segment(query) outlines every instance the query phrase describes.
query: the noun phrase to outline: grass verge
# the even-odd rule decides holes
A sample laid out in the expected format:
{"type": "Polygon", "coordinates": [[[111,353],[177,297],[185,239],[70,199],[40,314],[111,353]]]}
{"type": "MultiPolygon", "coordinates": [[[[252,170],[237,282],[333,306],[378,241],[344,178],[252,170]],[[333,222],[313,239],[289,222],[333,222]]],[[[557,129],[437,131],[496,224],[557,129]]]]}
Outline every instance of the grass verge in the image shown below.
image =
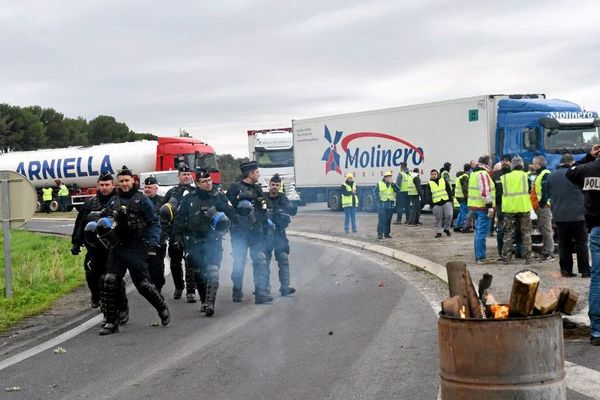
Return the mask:
{"type": "MultiPolygon", "coordinates": [[[[8,300],[5,295],[6,284],[4,267],[0,277],[0,332],[4,332],[13,325],[26,318],[40,313],[50,308],[55,300],[81,286],[85,281],[83,267],[83,255],[72,256],[70,252],[71,242],[65,237],[41,234],[17,230],[11,230],[12,287],[14,296],[8,300]]],[[[0,251],[0,264],[5,267],[4,251],[0,251]]],[[[0,239],[4,244],[4,235],[0,232],[0,239]]]]}

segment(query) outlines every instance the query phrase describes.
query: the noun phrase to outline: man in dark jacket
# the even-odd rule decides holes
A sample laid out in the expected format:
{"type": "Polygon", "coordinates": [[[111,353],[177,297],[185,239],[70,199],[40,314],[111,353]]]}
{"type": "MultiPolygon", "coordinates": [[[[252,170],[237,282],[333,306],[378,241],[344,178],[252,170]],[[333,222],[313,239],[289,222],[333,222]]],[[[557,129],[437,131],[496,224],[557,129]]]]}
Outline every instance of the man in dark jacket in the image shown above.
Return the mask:
{"type": "Polygon", "coordinates": [[[467,202],[468,198],[468,184],[470,165],[464,163],[463,170],[457,172],[455,182],[455,191],[454,189],[455,198],[459,205],[459,212],[455,223],[454,232],[464,232],[466,229],[468,210],[467,202]]]}
{"type": "Polygon", "coordinates": [[[558,237],[559,261],[562,277],[576,276],[573,273],[573,249],[577,253],[578,270],[583,277],[590,277],[589,259],[585,218],[584,195],[582,190],[569,180],[566,176],[567,171],[575,163],[571,154],[565,154],[561,159],[558,169],[550,173],[547,179],[547,187],[550,199],[553,218],[558,230],[558,237]]]}
{"type": "Polygon", "coordinates": [[[591,323],[591,343],[596,346],[600,346],[600,157],[600,144],[596,144],[581,162],[566,172],[566,177],[572,181],[579,187],[583,189],[585,200],[585,218],[587,227],[590,231],[589,242],[591,257],[591,278],[589,290],[589,315],[591,323]]]}
{"type": "MultiPolygon", "coordinates": [[[[162,229],[163,221],[161,221],[161,233],[158,247],[149,253],[148,261],[148,265],[151,281],[155,286],[160,293],[165,283],[164,272],[164,261],[166,254],[168,236],[164,229],[162,229]]],[[[156,215],[160,215],[160,209],[164,202],[164,196],[158,195],[158,180],[153,176],[149,176],[144,182],[144,194],[149,198],[153,205],[156,215]]]]}
{"type": "Polygon", "coordinates": [[[410,175],[412,180],[412,185],[409,184],[409,214],[408,225],[415,225],[422,224],[419,222],[420,212],[422,207],[423,191],[421,186],[420,173],[419,168],[414,168],[410,175]]]}

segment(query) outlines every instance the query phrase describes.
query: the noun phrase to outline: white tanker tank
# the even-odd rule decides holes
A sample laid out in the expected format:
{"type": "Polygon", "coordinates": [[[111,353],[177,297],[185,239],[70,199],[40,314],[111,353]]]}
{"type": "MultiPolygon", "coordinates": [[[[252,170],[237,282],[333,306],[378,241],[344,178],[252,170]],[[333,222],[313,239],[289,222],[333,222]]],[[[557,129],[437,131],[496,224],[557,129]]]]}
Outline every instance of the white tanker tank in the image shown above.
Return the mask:
{"type": "Polygon", "coordinates": [[[37,189],[48,186],[54,187],[56,179],[70,187],[74,184],[80,188],[87,188],[95,186],[98,176],[106,171],[114,175],[124,164],[135,173],[150,171],[155,169],[157,147],[157,141],[143,141],[109,144],[104,144],[86,147],[72,147],[56,149],[8,153],[0,155],[0,170],[6,170],[15,171],[27,177],[37,189]]]}

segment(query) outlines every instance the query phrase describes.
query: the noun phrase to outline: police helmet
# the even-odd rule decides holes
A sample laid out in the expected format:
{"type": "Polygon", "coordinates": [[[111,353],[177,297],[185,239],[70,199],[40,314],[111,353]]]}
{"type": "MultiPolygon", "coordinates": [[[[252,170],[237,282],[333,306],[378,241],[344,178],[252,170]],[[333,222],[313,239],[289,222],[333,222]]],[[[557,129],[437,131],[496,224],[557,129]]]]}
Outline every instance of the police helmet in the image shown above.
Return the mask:
{"type": "Polygon", "coordinates": [[[113,247],[118,244],[118,239],[115,232],[116,223],[113,218],[107,217],[103,217],[98,220],[96,227],[96,231],[98,240],[107,248],[113,247]]]}
{"type": "Polygon", "coordinates": [[[255,224],[256,220],[253,204],[247,200],[243,200],[238,203],[236,210],[238,215],[237,222],[238,226],[250,227],[255,224]]]}
{"type": "Polygon", "coordinates": [[[178,204],[178,203],[177,199],[173,198],[172,197],[169,201],[161,206],[159,212],[161,221],[164,221],[168,223],[171,223],[174,219],[178,204]]]}
{"type": "Polygon", "coordinates": [[[219,232],[224,232],[228,230],[230,225],[230,221],[228,217],[223,212],[219,211],[213,206],[207,210],[205,214],[208,219],[209,217],[211,227],[215,230],[219,232]]]}
{"type": "Polygon", "coordinates": [[[84,239],[86,244],[90,246],[95,248],[100,246],[101,244],[97,236],[97,222],[95,221],[91,221],[86,224],[86,225],[84,229],[84,239]]]}

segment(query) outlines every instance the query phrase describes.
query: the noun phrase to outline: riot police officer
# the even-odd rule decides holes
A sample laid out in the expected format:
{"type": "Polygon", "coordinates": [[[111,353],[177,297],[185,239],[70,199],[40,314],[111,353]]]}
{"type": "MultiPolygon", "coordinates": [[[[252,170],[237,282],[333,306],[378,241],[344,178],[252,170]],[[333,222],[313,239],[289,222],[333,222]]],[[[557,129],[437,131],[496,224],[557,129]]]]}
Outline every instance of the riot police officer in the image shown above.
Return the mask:
{"type": "Polygon", "coordinates": [[[128,319],[127,299],[119,289],[123,284],[123,278],[127,270],[129,270],[131,278],[139,293],[151,303],[157,311],[163,325],[168,325],[170,321],[170,315],[169,310],[162,296],[150,281],[147,260],[148,253],[159,246],[160,226],[151,201],[139,191],[131,170],[124,166],[117,175],[119,186],[117,193],[109,200],[103,213],[104,217],[99,220],[97,229],[98,237],[108,245],[109,251],[106,272],[103,281],[103,299],[105,306],[106,323],[99,334],[106,335],[118,332],[118,326],[123,318],[128,319]]]}
{"type": "MultiPolygon", "coordinates": [[[[151,281],[160,293],[165,283],[164,272],[164,259],[166,254],[167,244],[167,234],[162,227],[165,221],[161,220],[161,231],[159,245],[154,250],[149,253],[148,262],[149,273],[151,281]]],[[[158,195],[158,184],[157,180],[154,176],[150,176],[144,180],[144,193],[151,201],[154,207],[155,214],[159,216],[161,207],[164,203],[164,196],[158,195]]]]}
{"type": "MultiPolygon", "coordinates": [[[[175,288],[173,295],[174,299],[180,299],[185,285],[186,293],[186,298],[189,303],[196,302],[195,293],[196,288],[193,278],[193,274],[186,261],[185,266],[185,283],[184,280],[184,273],[182,268],[182,264],[184,260],[183,251],[172,245],[174,241],[172,230],[172,224],[165,224],[163,227],[169,237],[169,242],[168,253],[170,260],[170,266],[175,288]]],[[[181,202],[182,198],[193,189],[191,185],[193,179],[190,168],[186,164],[182,164],[178,170],[178,178],[180,183],[176,186],[170,189],[165,195],[164,203],[174,203],[174,212],[181,202]]]]}
{"type": "Polygon", "coordinates": [[[232,296],[233,302],[241,302],[243,297],[242,284],[248,249],[252,260],[255,289],[255,304],[261,304],[270,302],[274,299],[267,293],[266,270],[266,262],[263,226],[266,216],[266,204],[261,187],[257,183],[260,175],[257,163],[252,161],[240,164],[242,179],[232,184],[227,191],[227,197],[236,210],[236,218],[231,228],[231,234],[233,254],[233,266],[231,276],[234,285],[232,296]]]}
{"type": "Polygon", "coordinates": [[[274,252],[279,269],[280,292],[282,296],[287,296],[297,291],[295,288],[290,286],[289,253],[289,243],[286,233],[286,229],[290,222],[290,216],[296,215],[297,211],[297,206],[290,202],[286,195],[280,191],[282,181],[280,175],[276,174],[270,179],[269,189],[269,193],[266,198],[267,206],[267,228],[265,238],[265,249],[267,270],[266,281],[270,287],[270,261],[274,252]]]}
{"type": "Polygon", "coordinates": [[[104,209],[109,199],[115,194],[114,187],[114,180],[111,174],[105,172],[99,176],[96,186],[97,192],[95,196],[85,202],[81,207],[76,218],[72,235],[72,244],[71,253],[75,255],[79,254],[82,246],[85,246],[87,251],[84,261],[84,267],[86,280],[91,294],[91,308],[98,308],[100,305],[100,278],[106,271],[106,262],[108,254],[108,250],[97,240],[94,224],[100,217],[100,211],[104,209]]]}
{"type": "Polygon", "coordinates": [[[212,182],[209,172],[205,169],[198,169],[196,173],[196,188],[184,197],[175,218],[173,229],[174,245],[184,249],[187,254],[187,261],[194,272],[194,280],[197,285],[200,298],[202,304],[200,309],[208,317],[214,315],[215,310],[214,305],[219,284],[219,270],[222,259],[222,238],[229,227],[229,220],[235,218],[235,210],[229,203],[225,195],[213,188],[212,182]]]}

